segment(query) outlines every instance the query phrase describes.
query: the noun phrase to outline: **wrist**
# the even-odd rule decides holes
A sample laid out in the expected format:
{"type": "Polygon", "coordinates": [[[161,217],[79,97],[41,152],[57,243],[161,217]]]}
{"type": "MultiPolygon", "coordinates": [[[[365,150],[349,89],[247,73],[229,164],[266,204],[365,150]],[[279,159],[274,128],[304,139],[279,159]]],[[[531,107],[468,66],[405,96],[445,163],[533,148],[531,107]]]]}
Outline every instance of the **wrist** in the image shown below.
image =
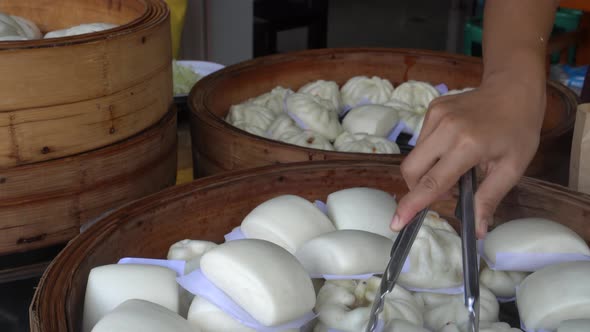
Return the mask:
{"type": "Polygon", "coordinates": [[[545,58],[544,51],[534,47],[521,47],[514,48],[508,55],[502,56],[495,56],[493,61],[487,61],[484,57],[484,72],[481,85],[505,86],[505,88],[522,86],[530,95],[538,97],[545,96],[546,81],[545,58]]]}

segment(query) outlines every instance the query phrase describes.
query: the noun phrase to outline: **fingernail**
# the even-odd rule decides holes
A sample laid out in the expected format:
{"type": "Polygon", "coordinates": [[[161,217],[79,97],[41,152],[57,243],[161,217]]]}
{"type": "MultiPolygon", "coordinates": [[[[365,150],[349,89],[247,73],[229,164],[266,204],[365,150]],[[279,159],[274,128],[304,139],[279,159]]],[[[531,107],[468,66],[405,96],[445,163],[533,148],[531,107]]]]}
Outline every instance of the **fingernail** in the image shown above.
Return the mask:
{"type": "Polygon", "coordinates": [[[393,231],[399,231],[401,228],[401,221],[398,215],[397,214],[393,217],[390,227],[393,231]]]}

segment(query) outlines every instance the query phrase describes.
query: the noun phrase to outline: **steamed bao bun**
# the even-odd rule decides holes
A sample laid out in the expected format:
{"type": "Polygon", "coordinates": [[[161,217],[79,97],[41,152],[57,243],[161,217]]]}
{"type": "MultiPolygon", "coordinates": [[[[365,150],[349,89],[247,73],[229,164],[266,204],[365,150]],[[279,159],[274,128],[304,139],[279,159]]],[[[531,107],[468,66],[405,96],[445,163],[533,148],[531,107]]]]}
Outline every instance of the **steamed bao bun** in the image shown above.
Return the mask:
{"type": "Polygon", "coordinates": [[[407,128],[402,132],[409,134],[419,134],[421,130],[425,116],[426,110],[427,109],[415,108],[403,101],[395,99],[392,99],[383,105],[389,107],[398,115],[400,121],[404,122],[407,128]]]}
{"type": "Polygon", "coordinates": [[[174,243],[169,249],[167,256],[167,260],[182,260],[187,262],[185,269],[185,275],[199,268],[201,256],[218,245],[217,244],[209,241],[195,240],[186,239],[174,243]]]}
{"type": "Polygon", "coordinates": [[[360,230],[374,233],[392,239],[398,235],[389,228],[390,224],[396,211],[397,205],[394,197],[385,191],[371,188],[358,187],[345,189],[331,193],[328,197],[326,204],[328,216],[332,221],[338,230],[360,230]]]}
{"type": "Polygon", "coordinates": [[[388,80],[375,76],[371,78],[364,76],[355,76],[347,81],[341,88],[341,94],[344,104],[353,107],[357,106],[365,101],[373,104],[382,104],[391,99],[392,92],[394,91],[393,86],[388,80]]]}
{"type": "Polygon", "coordinates": [[[286,97],[294,91],[278,86],[269,92],[254,98],[249,99],[247,102],[270,109],[275,115],[279,115],[284,114],[284,101],[286,97]]]}
{"type": "Polygon", "coordinates": [[[384,326],[382,332],[401,332],[399,331],[408,332],[432,332],[420,326],[417,326],[405,320],[401,319],[394,319],[387,322],[384,326]]]}
{"type": "Polygon", "coordinates": [[[462,262],[461,239],[453,228],[435,212],[429,211],[420,229],[411,249],[408,257],[410,266],[408,272],[401,273],[398,280],[399,284],[405,287],[427,289],[456,287],[461,286],[463,281],[462,273],[462,262]]]}
{"type": "Polygon", "coordinates": [[[299,318],[313,309],[315,305],[315,293],[311,279],[297,259],[286,250],[268,241],[253,239],[245,239],[228,242],[220,245],[205,253],[201,259],[201,269],[203,274],[216,286],[261,324],[265,326],[274,326],[286,323],[299,318]]]}
{"type": "Polygon", "coordinates": [[[297,92],[315,96],[321,98],[330,102],[332,106],[332,111],[339,112],[342,108],[342,99],[340,94],[339,87],[336,82],[332,81],[316,80],[318,81],[311,82],[301,87],[297,92]]]}
{"type": "Polygon", "coordinates": [[[0,12],[0,41],[25,40],[38,39],[42,36],[37,26],[32,22],[24,18],[17,16],[5,14],[0,12]]]}
{"type": "MultiPolygon", "coordinates": [[[[326,282],[319,292],[316,303],[316,312],[319,316],[319,321],[313,332],[320,332],[335,329],[346,332],[353,332],[364,331],[368,322],[371,308],[381,282],[381,278],[373,277],[366,280],[331,280],[326,282]]],[[[423,325],[422,311],[424,306],[422,301],[401,287],[395,286],[392,292],[386,295],[383,311],[379,318],[384,320],[385,325],[394,325],[394,321],[400,320],[407,321],[406,325],[418,327],[423,325]]]]}
{"type": "Polygon", "coordinates": [[[261,128],[245,121],[237,121],[233,123],[233,127],[234,126],[251,134],[262,137],[266,136],[266,132],[261,128]]]}
{"type": "Polygon", "coordinates": [[[516,299],[519,315],[527,329],[543,329],[552,330],[557,329],[562,321],[578,319],[586,319],[590,317],[590,261],[578,261],[552,265],[541,269],[528,276],[521,284],[517,292],[516,299]]]}
{"type": "Polygon", "coordinates": [[[285,249],[289,252],[293,254],[306,242],[324,233],[333,232],[335,228],[329,218],[312,203],[298,196],[292,195],[282,195],[271,199],[259,205],[248,214],[241,223],[241,230],[247,238],[260,239],[271,242],[285,249]]]}
{"type": "Polygon", "coordinates": [[[83,24],[69,28],[61,30],[57,30],[49,32],[43,38],[55,38],[78,35],[97,32],[110,29],[117,27],[117,25],[108,23],[89,23],[87,24],[83,24]]]}
{"type": "MultiPolygon", "coordinates": [[[[479,325],[479,332],[522,332],[522,330],[518,328],[512,328],[509,324],[502,322],[489,322],[481,321],[479,325]]],[[[446,325],[441,329],[437,332],[468,332],[467,324],[463,324],[459,326],[453,323],[446,325]]]]}
{"type": "Polygon", "coordinates": [[[426,111],[431,101],[440,96],[438,90],[428,83],[419,81],[410,80],[403,83],[396,88],[391,95],[391,99],[395,99],[400,100],[408,104],[414,108],[426,111]]]}
{"type": "Polygon", "coordinates": [[[334,143],[335,150],[342,152],[368,153],[387,154],[399,154],[400,152],[399,146],[395,143],[384,138],[361,133],[353,134],[345,131],[340,135],[339,135],[334,143]]]}
{"type": "Polygon", "coordinates": [[[266,137],[276,140],[280,140],[285,139],[300,134],[304,131],[297,126],[293,120],[289,116],[285,114],[281,114],[275,118],[267,130],[266,137]]]}
{"type": "Polygon", "coordinates": [[[390,132],[399,121],[399,117],[393,108],[381,105],[374,105],[364,105],[351,109],[346,115],[342,123],[344,129],[350,133],[362,133],[380,137],[387,137],[390,132]]]}
{"type": "MultiPolygon", "coordinates": [[[[421,327],[413,324],[405,320],[401,319],[392,319],[387,322],[380,331],[383,332],[433,332],[421,327]]],[[[354,331],[352,330],[336,330],[329,328],[321,322],[320,322],[314,327],[313,332],[323,332],[346,331],[354,331]]],[[[366,326],[360,330],[354,332],[362,331],[366,331],[366,326]]]]}
{"type": "Polygon", "coordinates": [[[508,298],[514,297],[516,293],[516,289],[520,284],[530,273],[513,271],[501,271],[493,270],[486,266],[480,271],[480,284],[484,286],[494,293],[497,297],[508,298]]]}
{"type": "Polygon", "coordinates": [[[385,270],[390,257],[389,255],[393,242],[387,238],[376,234],[358,230],[340,230],[334,232],[322,234],[304,243],[297,251],[295,255],[309,273],[313,275],[355,275],[373,273],[380,273],[385,270]]]}
{"type": "Polygon", "coordinates": [[[287,111],[299,119],[306,127],[301,129],[308,129],[323,136],[332,142],[343,130],[338,118],[337,112],[333,111],[332,104],[328,101],[312,95],[301,93],[293,93],[286,98],[286,102],[287,111]]]}
{"type": "Polygon", "coordinates": [[[590,249],[584,240],[576,233],[567,227],[563,225],[547,219],[539,218],[524,218],[520,219],[516,219],[498,226],[487,235],[484,244],[484,251],[485,255],[492,263],[496,263],[496,255],[499,253],[564,253],[590,255],[590,249]]]}
{"type": "MultiPolygon", "coordinates": [[[[240,128],[244,128],[248,125],[254,127],[258,127],[259,131],[255,131],[264,133],[273,122],[275,119],[276,115],[268,108],[251,103],[246,102],[241,104],[231,106],[228,114],[226,117],[226,121],[230,124],[237,126],[239,123],[240,128]]],[[[254,131],[252,130],[248,132],[254,131]]]]}
{"type": "MultiPolygon", "coordinates": [[[[450,323],[460,326],[468,322],[468,312],[464,305],[464,295],[460,294],[452,295],[428,293],[416,293],[415,296],[421,299],[425,306],[424,317],[425,327],[433,331],[438,331],[450,323]]],[[[499,304],[493,293],[484,287],[480,287],[480,321],[485,322],[497,322],[499,313],[499,304]]]]}
{"type": "MultiPolygon", "coordinates": [[[[209,241],[195,240],[186,239],[174,243],[169,249],[167,256],[167,260],[182,260],[186,262],[184,274],[188,274],[200,267],[200,260],[203,254],[217,246],[217,244],[209,241]]],[[[181,316],[186,317],[190,305],[193,299],[194,295],[183,288],[179,286],[179,308],[178,312],[181,316]]]]}
{"type": "Polygon", "coordinates": [[[325,150],[333,150],[333,146],[326,138],[321,135],[309,130],[303,130],[297,126],[293,119],[291,119],[288,115],[282,114],[277,117],[267,130],[266,133],[261,134],[261,136],[266,136],[272,139],[304,147],[325,150]]]}
{"type": "Polygon", "coordinates": [[[279,137],[280,141],[291,144],[304,147],[330,151],[334,150],[333,145],[326,138],[319,134],[309,130],[306,130],[294,135],[284,135],[279,137]]]}

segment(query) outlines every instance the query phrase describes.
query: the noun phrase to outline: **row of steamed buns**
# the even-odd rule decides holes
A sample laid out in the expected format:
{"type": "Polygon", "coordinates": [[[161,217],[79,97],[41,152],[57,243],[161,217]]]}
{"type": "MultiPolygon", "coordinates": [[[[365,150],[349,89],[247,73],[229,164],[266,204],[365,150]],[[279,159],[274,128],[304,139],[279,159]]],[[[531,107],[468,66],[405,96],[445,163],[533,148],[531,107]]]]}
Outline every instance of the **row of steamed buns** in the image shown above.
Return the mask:
{"type": "Polygon", "coordinates": [[[389,80],[378,77],[356,76],[350,79],[341,87],[334,81],[317,80],[304,85],[296,91],[278,86],[269,92],[230,107],[226,120],[229,124],[255,135],[308,148],[346,152],[398,154],[400,150],[396,143],[397,135],[401,132],[417,137],[420,132],[425,114],[431,101],[443,95],[457,94],[471,90],[471,88],[448,91],[444,85],[435,87],[428,82],[414,81],[407,81],[395,88],[389,80]]]}
{"type": "Polygon", "coordinates": [[[35,23],[25,18],[0,12],[0,41],[13,41],[32,40],[46,38],[56,38],[90,33],[114,28],[118,25],[107,23],[93,23],[83,24],[65,29],[53,31],[47,33],[43,35],[35,23]]]}
{"type": "MultiPolygon", "coordinates": [[[[242,237],[220,245],[202,240],[183,240],[171,246],[167,259],[185,261],[184,276],[198,271],[258,322],[270,329],[298,319],[312,310],[318,317],[305,326],[308,331],[362,332],[368,321],[369,312],[381,279],[370,274],[382,273],[388,261],[390,248],[397,235],[388,226],[397,206],[395,198],[387,192],[369,188],[351,188],[329,194],[325,205],[292,195],[278,196],[263,203],[250,212],[232,233],[239,231],[242,237]]],[[[256,331],[210,298],[192,294],[178,285],[174,271],[159,266],[114,264],[94,268],[89,276],[84,309],[84,332],[104,332],[120,326],[127,326],[127,331],[149,331],[156,326],[161,331],[225,331],[256,331]],[[158,324],[151,321],[158,317],[158,324]]],[[[394,291],[387,296],[383,313],[384,331],[429,332],[466,332],[467,315],[461,293],[445,294],[444,290],[462,287],[462,262],[460,237],[447,221],[431,211],[420,230],[394,291]]],[[[588,329],[590,322],[572,322],[590,314],[590,262],[571,262],[547,267],[535,272],[494,270],[482,263],[481,278],[481,332],[511,332],[520,330],[498,321],[499,309],[498,298],[516,297],[521,318],[528,328],[554,331],[561,326],[584,323],[588,329]]],[[[590,249],[579,236],[563,225],[545,219],[529,218],[508,222],[490,232],[483,246],[483,253],[495,264],[499,253],[523,254],[567,254],[590,255],[590,249]]],[[[301,331],[296,327],[274,331],[301,331]]]]}

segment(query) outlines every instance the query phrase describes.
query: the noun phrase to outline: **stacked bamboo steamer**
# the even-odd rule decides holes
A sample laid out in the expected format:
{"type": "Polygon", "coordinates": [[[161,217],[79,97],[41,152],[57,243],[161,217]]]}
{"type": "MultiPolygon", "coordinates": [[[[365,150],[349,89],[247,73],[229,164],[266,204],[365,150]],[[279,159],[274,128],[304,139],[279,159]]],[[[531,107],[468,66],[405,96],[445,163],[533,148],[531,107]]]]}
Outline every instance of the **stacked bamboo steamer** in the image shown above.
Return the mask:
{"type": "MultiPolygon", "coordinates": [[[[451,90],[480,85],[483,68],[482,59],[440,52],[406,49],[353,48],[349,49],[320,49],[263,57],[231,66],[207,76],[199,81],[189,96],[195,177],[232,170],[274,164],[313,160],[379,160],[399,164],[403,159],[403,155],[349,153],[305,148],[252,135],[229,124],[224,120],[231,106],[265,93],[277,86],[298,90],[304,84],[317,80],[331,80],[342,86],[351,77],[360,75],[381,77],[389,80],[396,86],[408,80],[426,81],[434,84],[445,83],[451,90]]],[[[577,97],[567,88],[556,82],[547,81],[547,107],[541,135],[541,143],[537,152],[525,175],[567,185],[569,156],[577,103],[577,97]]]]}
{"type": "MultiPolygon", "coordinates": [[[[46,271],[37,289],[30,308],[30,327],[32,332],[80,331],[85,290],[90,270],[97,266],[116,263],[122,257],[165,258],[171,244],[184,239],[194,239],[223,242],[224,235],[240,224],[245,216],[260,203],[282,194],[292,194],[301,196],[309,200],[325,200],[328,194],[341,189],[360,186],[381,189],[401,197],[407,193],[407,188],[398,167],[382,161],[322,161],[269,166],[219,174],[182,185],[173,187],[120,208],[76,238],[59,254],[46,271]],[[252,196],[252,188],[256,188],[256,194],[252,196]]],[[[496,215],[496,225],[517,218],[532,216],[556,220],[576,232],[585,240],[590,242],[590,230],[587,226],[587,217],[590,213],[590,196],[573,192],[563,187],[524,177],[499,205],[496,215]]],[[[459,224],[454,215],[457,196],[442,198],[430,206],[457,228],[459,224]]]]}
{"type": "Polygon", "coordinates": [[[173,108],[169,11],[162,0],[1,0],[0,12],[23,17],[35,22],[43,33],[86,23],[103,22],[117,24],[117,28],[89,34],[60,38],[0,43],[0,169],[0,255],[26,251],[64,242],[77,235],[82,224],[123,203],[160,190],[174,184],[176,167],[176,114],[173,108]]]}

